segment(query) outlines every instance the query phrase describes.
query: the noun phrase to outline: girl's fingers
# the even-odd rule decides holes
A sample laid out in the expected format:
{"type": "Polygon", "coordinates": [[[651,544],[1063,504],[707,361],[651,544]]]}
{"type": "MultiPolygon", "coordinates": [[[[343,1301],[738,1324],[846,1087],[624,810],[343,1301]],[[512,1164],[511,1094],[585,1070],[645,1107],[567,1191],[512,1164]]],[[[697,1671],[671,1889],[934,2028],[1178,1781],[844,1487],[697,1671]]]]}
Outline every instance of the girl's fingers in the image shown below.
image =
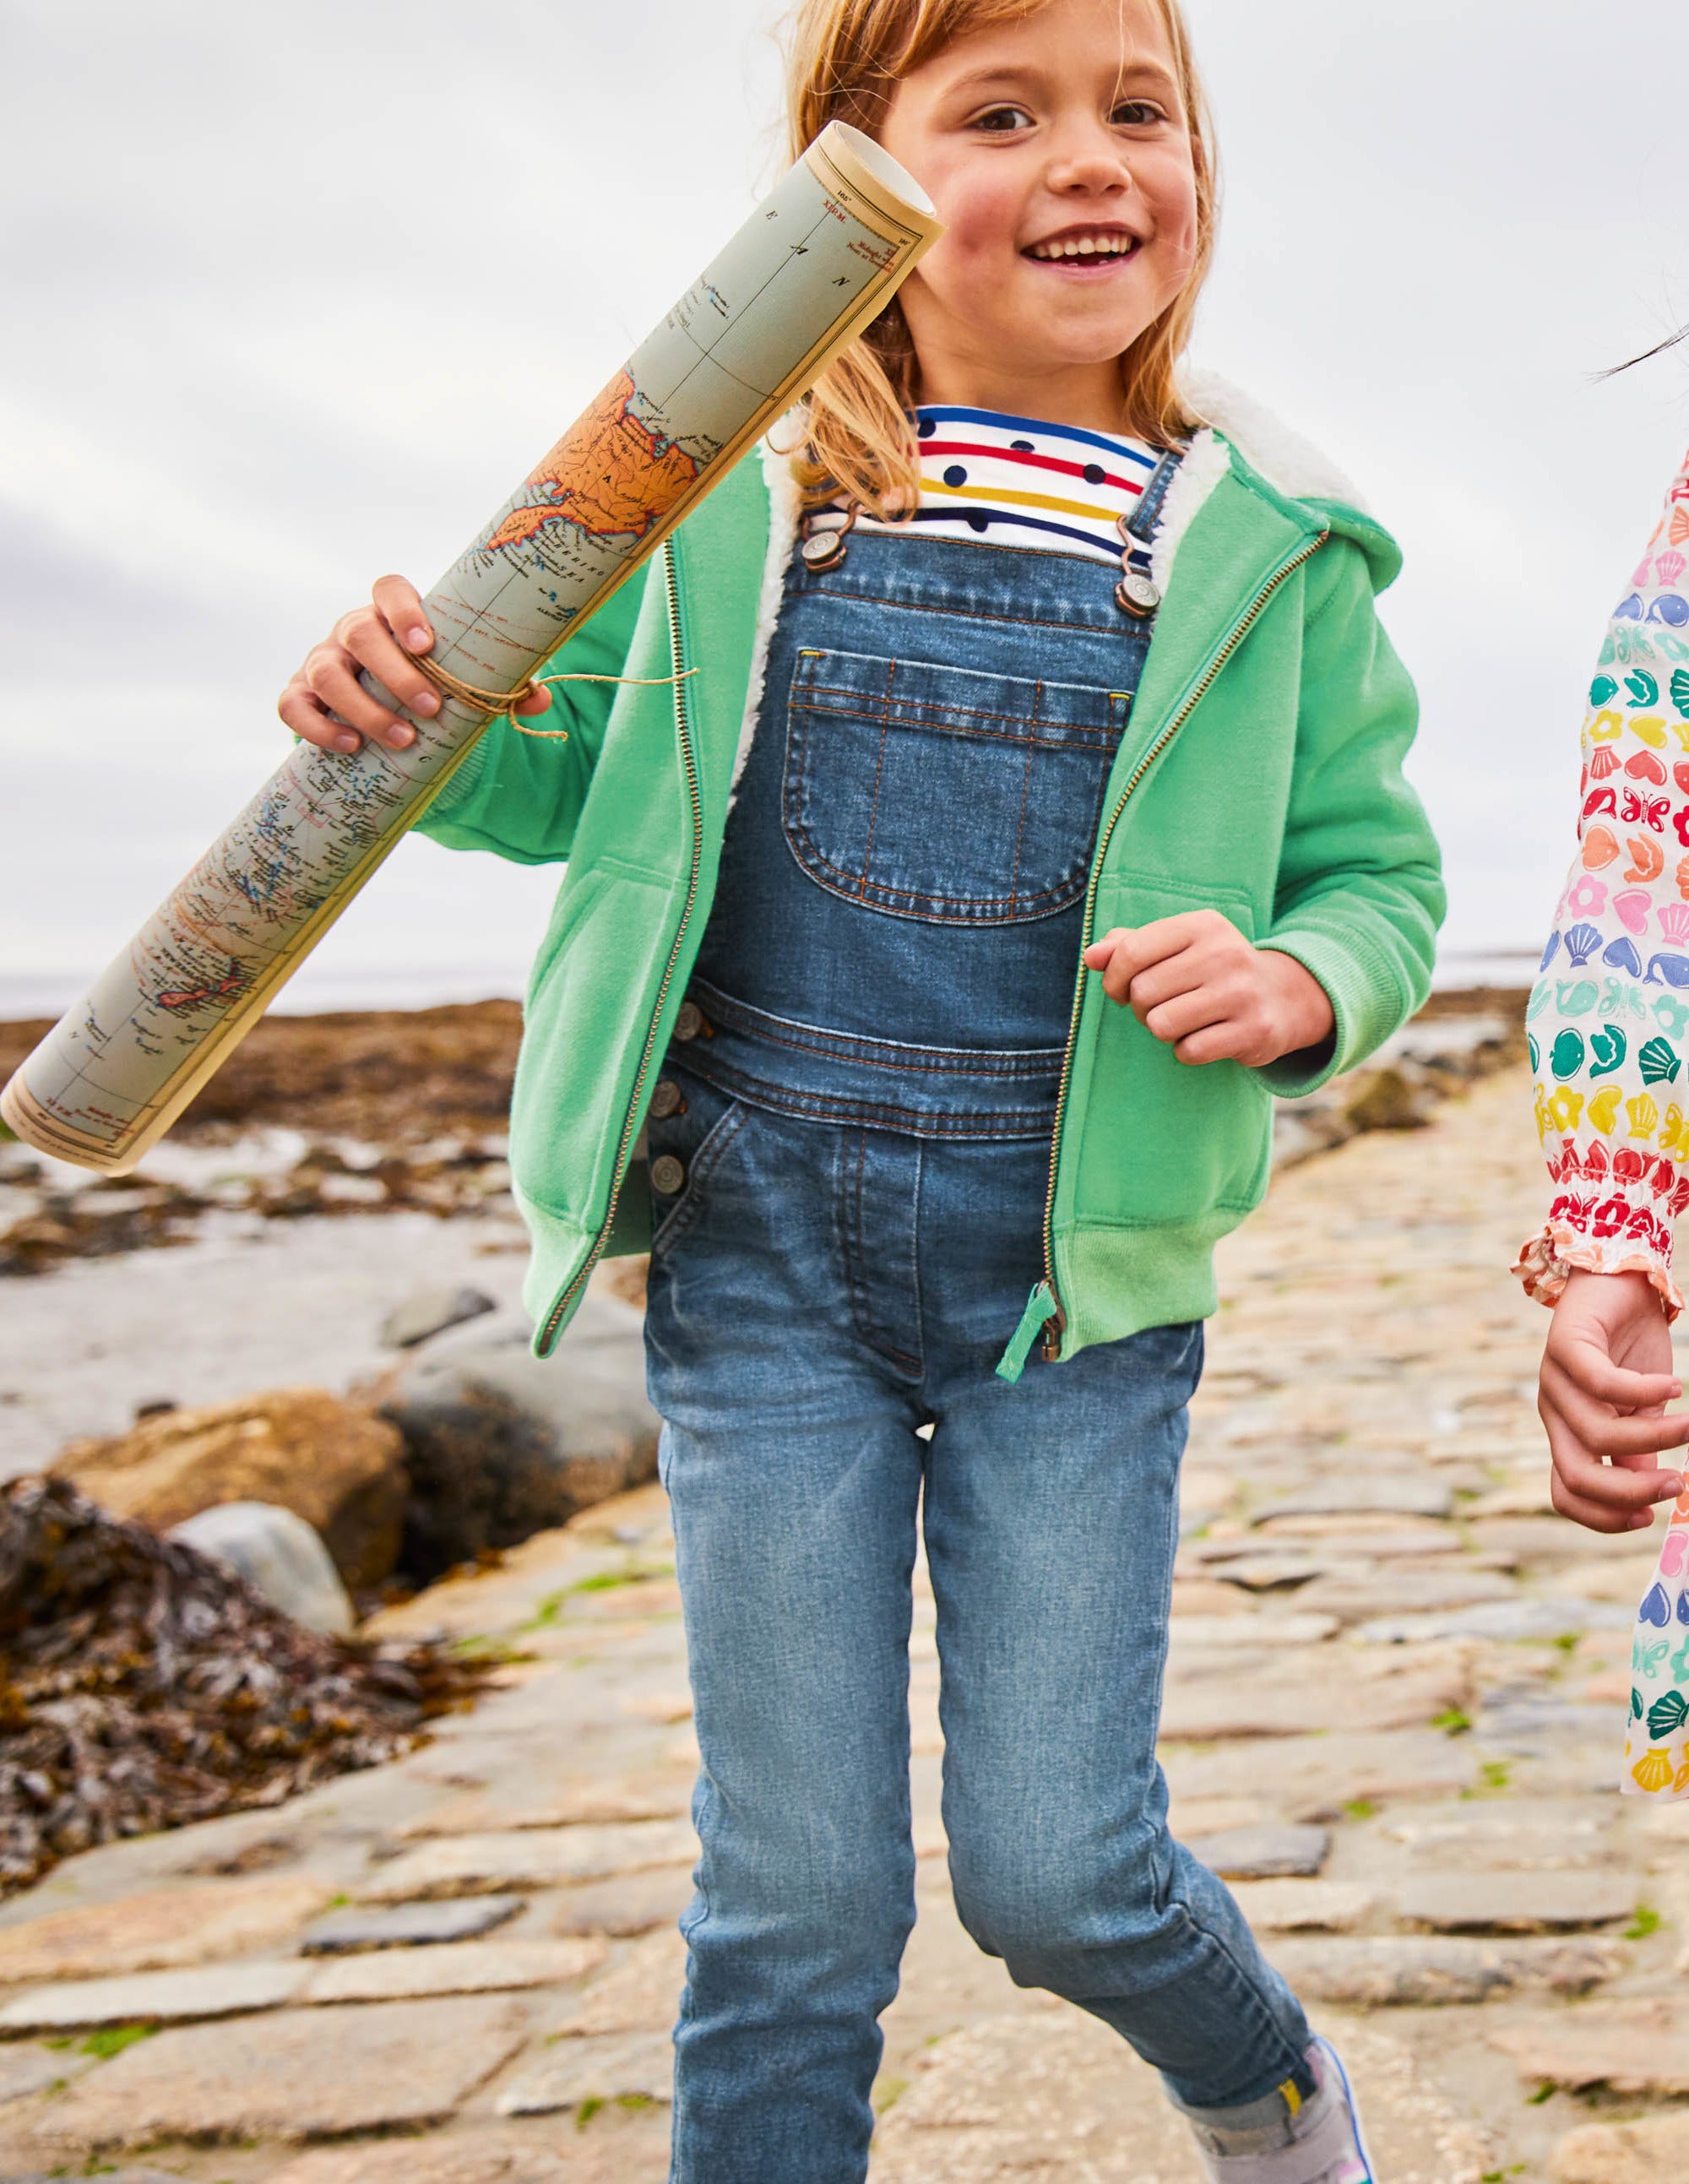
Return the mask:
{"type": "Polygon", "coordinates": [[[1651,1509],[1625,1511],[1614,1508],[1574,1492],[1566,1484],[1557,1470],[1551,1478],[1551,1499],[1557,1512],[1591,1530],[1615,1535],[1648,1528],[1653,1523],[1651,1509]]]}
{"type": "MultiPolygon", "coordinates": [[[[350,659],[391,692],[397,701],[423,718],[431,717],[438,710],[440,699],[432,684],[395,639],[392,630],[371,608],[344,618],[336,632],[350,659]]],[[[409,742],[413,735],[405,723],[404,738],[387,737],[389,741],[409,742]]]]}
{"type": "Polygon", "coordinates": [[[1238,1019],[1224,1018],[1179,1040],[1174,1049],[1176,1058],[1183,1064],[1199,1066],[1224,1059],[1235,1059],[1248,1066],[1257,1066],[1258,1032],[1238,1019]]]}
{"type": "Polygon", "coordinates": [[[1552,1332],[1548,1355],[1577,1389],[1593,1400],[1625,1412],[1658,1407],[1682,1395],[1681,1384],[1669,1373],[1645,1373],[1614,1364],[1602,1346],[1591,1337],[1574,1337],[1563,1344],[1553,1341],[1552,1332]]]}
{"type": "Polygon", "coordinates": [[[434,643],[434,634],[419,593],[407,580],[395,574],[378,578],[372,593],[374,603],[391,630],[397,633],[405,647],[412,653],[426,652],[434,643]]]}
{"type": "MultiPolygon", "coordinates": [[[[1541,1399],[1546,1424],[1552,1412],[1583,1448],[1616,1458],[1652,1454],[1689,1444],[1689,1413],[1667,1414],[1655,1409],[1623,1417],[1587,1397],[1555,1360],[1545,1356],[1541,1371],[1541,1399]]],[[[1673,1487],[1673,1494],[1684,1490],[1680,1484],[1673,1487]]]]}
{"type": "Polygon", "coordinates": [[[399,748],[414,739],[414,730],[363,688],[346,654],[338,648],[319,647],[307,659],[305,674],[310,690],[326,709],[340,716],[350,727],[371,738],[399,748]]]}
{"type": "Polygon", "coordinates": [[[1212,988],[1200,986],[1140,1011],[1135,994],[1132,1006],[1151,1035],[1166,1044],[1175,1045],[1194,1033],[1223,1026],[1227,1019],[1224,1004],[1212,988]]]}
{"type": "Polygon", "coordinates": [[[288,684],[278,703],[277,712],[283,722],[298,737],[321,749],[351,754],[361,747],[363,738],[348,726],[330,717],[304,681],[302,673],[288,684]]]}

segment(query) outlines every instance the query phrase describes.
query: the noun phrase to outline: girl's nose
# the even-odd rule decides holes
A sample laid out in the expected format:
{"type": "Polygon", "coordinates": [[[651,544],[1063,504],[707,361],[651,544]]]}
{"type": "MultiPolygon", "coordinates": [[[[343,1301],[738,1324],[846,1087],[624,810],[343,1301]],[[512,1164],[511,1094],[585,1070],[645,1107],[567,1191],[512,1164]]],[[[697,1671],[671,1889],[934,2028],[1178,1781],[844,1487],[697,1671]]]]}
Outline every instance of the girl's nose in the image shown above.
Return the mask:
{"type": "Polygon", "coordinates": [[[1052,191],[1064,194],[1078,192],[1128,194],[1134,187],[1134,176],[1118,145],[1106,139],[1056,147],[1046,173],[1047,185],[1052,191]]]}

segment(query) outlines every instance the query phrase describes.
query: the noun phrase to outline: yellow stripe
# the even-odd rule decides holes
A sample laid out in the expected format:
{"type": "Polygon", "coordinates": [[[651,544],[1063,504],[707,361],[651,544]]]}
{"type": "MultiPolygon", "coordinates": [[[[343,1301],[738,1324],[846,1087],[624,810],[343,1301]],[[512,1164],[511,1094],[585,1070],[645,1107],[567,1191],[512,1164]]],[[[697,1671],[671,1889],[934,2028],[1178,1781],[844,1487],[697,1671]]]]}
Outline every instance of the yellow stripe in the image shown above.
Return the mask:
{"type": "Polygon", "coordinates": [[[1109,506],[1077,503],[1065,499],[1012,489],[964,486],[955,487],[924,476],[922,482],[923,493],[969,499],[991,503],[1017,504],[1063,512],[1107,525],[1113,522],[1113,514],[1109,506]]]}
{"type": "Polygon", "coordinates": [[[1303,2100],[1292,2081],[1286,2081],[1278,2089],[1285,2098],[1292,2118],[1297,2114],[1303,2104],[1303,2100]]]}

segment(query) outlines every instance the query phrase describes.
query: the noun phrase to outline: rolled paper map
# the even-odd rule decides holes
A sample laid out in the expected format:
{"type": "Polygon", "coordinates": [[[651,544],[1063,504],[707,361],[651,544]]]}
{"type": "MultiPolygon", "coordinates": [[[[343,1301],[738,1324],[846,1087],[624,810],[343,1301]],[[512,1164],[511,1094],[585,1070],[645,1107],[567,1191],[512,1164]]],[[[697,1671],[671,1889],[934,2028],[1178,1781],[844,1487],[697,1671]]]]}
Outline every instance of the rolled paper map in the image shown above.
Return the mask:
{"type": "MultiPolygon", "coordinates": [[[[761,432],[880,312],[941,229],[922,188],[868,136],[831,123],[426,598],[436,666],[474,691],[504,694],[516,689],[655,549],[761,432]]],[[[114,1175],[126,1173],[170,1126],[406,830],[417,821],[486,728],[488,711],[443,692],[438,715],[409,716],[417,738],[403,752],[371,743],[352,755],[299,744],[94,985],[27,1058],[0,1095],[0,1112],[19,1137],[61,1159],[114,1175]]]]}
{"type": "Polygon", "coordinates": [[[1630,1688],[1625,1765],[1620,1789],[1628,1794],[1670,1797],[1689,1797],[1689,1492],[1677,1499],[1663,1543],[1654,1578],[1642,1600],[1633,1633],[1630,1688]]]}

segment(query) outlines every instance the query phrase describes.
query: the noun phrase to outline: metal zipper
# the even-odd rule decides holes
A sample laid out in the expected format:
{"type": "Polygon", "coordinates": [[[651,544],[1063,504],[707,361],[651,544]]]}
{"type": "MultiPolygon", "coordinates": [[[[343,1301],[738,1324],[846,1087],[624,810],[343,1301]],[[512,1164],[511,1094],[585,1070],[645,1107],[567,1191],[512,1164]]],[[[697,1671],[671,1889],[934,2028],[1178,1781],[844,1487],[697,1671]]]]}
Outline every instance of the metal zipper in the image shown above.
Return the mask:
{"type": "Polygon", "coordinates": [[[691,807],[692,846],[687,894],[661,982],[618,1146],[605,1217],[586,1261],[557,1301],[542,1334],[542,1352],[547,1350],[604,1251],[613,1226],[633,1143],[644,1089],[650,1070],[661,1018],[699,891],[704,844],[704,820],[700,787],[687,708],[687,687],[674,540],[671,538],[661,549],[673,671],[676,734],[691,807]]]}
{"type": "Polygon", "coordinates": [[[1053,1306],[1042,1334],[1041,1354],[1047,1362],[1057,1361],[1067,1322],[1055,1276],[1053,1225],[1061,1137],[1088,976],[1082,956],[1090,943],[1097,889],[1105,857],[1115,828],[1146,774],[1178,733],[1282,584],[1329,541],[1329,531],[1324,531],[1274,573],[1210,664],[1191,694],[1135,767],[1100,834],[1086,893],[1080,951],[1066,1048],[1060,1077],[1043,1227],[1044,1279],[1053,1306]]]}

